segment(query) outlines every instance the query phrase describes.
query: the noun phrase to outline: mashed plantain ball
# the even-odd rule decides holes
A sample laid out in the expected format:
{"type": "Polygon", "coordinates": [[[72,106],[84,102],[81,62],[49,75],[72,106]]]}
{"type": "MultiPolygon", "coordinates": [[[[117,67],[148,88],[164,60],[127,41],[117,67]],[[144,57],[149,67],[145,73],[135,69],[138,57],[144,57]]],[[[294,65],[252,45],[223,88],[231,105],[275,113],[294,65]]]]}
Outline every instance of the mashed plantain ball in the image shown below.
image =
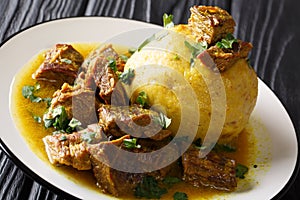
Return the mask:
{"type": "MultiPolygon", "coordinates": [[[[174,36],[167,44],[169,51],[164,48],[144,48],[133,54],[131,58],[126,62],[125,70],[129,68],[134,69],[138,72],[140,67],[147,69],[144,74],[139,74],[135,81],[136,84],[141,83],[135,87],[134,91],[130,95],[133,103],[142,90],[148,95],[150,105],[160,108],[168,117],[172,119],[172,124],[168,127],[175,136],[181,123],[187,124],[190,127],[196,127],[196,134],[194,140],[199,138],[203,139],[207,133],[209,126],[221,126],[221,135],[219,139],[219,143],[227,143],[231,141],[244,129],[247,123],[256,103],[258,82],[256,74],[252,68],[250,67],[245,59],[240,59],[232,66],[219,74],[220,76],[216,77],[214,72],[206,66],[198,59],[193,59],[195,67],[191,67],[190,52],[181,40],[187,39],[174,39],[174,36]],[[212,106],[211,94],[215,92],[217,96],[219,91],[210,91],[207,85],[214,85],[218,78],[221,80],[225,90],[226,102],[222,101],[216,101],[212,106]],[[212,122],[211,118],[213,106],[218,116],[224,116],[224,121],[221,120],[212,122]],[[182,118],[182,108],[187,109],[189,114],[182,118]],[[193,97],[196,102],[196,105],[192,103],[193,97]],[[197,120],[196,124],[192,123],[196,118],[197,120]],[[161,70],[154,70],[154,68],[161,68],[161,70]],[[188,86],[181,80],[184,79],[188,86]],[[170,46],[169,42],[174,43],[170,46]],[[196,114],[199,113],[199,118],[196,114]]],[[[191,134],[195,129],[191,128],[191,134]]]]}

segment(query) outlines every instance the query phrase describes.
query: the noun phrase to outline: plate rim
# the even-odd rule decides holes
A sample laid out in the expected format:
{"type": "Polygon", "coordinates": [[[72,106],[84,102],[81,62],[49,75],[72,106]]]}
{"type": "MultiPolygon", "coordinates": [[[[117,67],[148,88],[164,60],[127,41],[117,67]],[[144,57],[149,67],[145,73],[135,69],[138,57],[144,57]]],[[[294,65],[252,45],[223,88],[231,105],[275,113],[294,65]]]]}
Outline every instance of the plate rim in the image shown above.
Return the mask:
{"type": "MultiPolygon", "coordinates": [[[[3,151],[13,163],[31,179],[37,182],[47,189],[54,193],[67,199],[71,198],[74,199],[81,199],[59,188],[43,178],[31,169],[17,157],[5,143],[0,136],[0,147],[3,151]]],[[[70,20],[75,19],[85,19],[89,18],[100,19],[106,19],[126,21],[134,22],[143,24],[147,23],[147,24],[159,27],[158,25],[149,23],[150,22],[145,22],[137,20],[122,18],[115,17],[95,16],[79,16],[81,17],[73,16],[65,17],[56,19],[52,19],[34,24],[24,28],[10,35],[6,38],[0,43],[0,48],[1,48],[14,37],[21,34],[26,31],[33,28],[37,28],[39,26],[58,21],[70,20]]],[[[293,172],[289,178],[288,182],[285,185],[276,195],[271,198],[273,199],[279,199],[283,197],[291,187],[297,178],[300,169],[299,160],[299,148],[297,148],[297,158],[293,172]]],[[[299,137],[297,133],[293,122],[288,112],[285,107],[281,101],[276,95],[272,89],[262,80],[258,76],[258,79],[276,98],[281,105],[288,116],[289,121],[290,121],[296,137],[297,143],[299,146],[299,137]]]]}

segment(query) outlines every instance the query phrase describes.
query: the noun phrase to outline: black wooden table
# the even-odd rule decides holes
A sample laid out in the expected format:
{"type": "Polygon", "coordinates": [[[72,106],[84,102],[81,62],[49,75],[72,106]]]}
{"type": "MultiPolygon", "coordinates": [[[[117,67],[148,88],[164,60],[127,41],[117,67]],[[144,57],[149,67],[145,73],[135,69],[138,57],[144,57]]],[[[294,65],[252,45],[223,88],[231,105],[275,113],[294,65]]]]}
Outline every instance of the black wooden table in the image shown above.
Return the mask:
{"type": "MultiPolygon", "coordinates": [[[[162,13],[171,13],[175,16],[174,23],[186,23],[189,15],[189,8],[193,5],[217,5],[229,11],[237,22],[235,35],[243,40],[251,42],[254,46],[250,56],[251,62],[258,75],[275,93],[284,105],[291,117],[299,138],[300,124],[300,63],[298,59],[300,51],[300,24],[298,20],[300,19],[300,1],[296,0],[259,0],[255,1],[243,0],[0,0],[0,43],[4,42],[18,32],[36,24],[51,20],[68,17],[85,16],[107,16],[133,19],[162,25],[162,13]]],[[[19,165],[14,165],[14,160],[0,149],[0,200],[29,199],[63,199],[69,197],[63,196],[58,192],[39,183],[34,180],[23,171],[19,165]]],[[[287,186],[276,198],[295,200],[299,198],[296,192],[300,190],[300,176],[296,177],[296,171],[287,186]]],[[[1,135],[4,134],[5,127],[2,127],[1,135]]]]}

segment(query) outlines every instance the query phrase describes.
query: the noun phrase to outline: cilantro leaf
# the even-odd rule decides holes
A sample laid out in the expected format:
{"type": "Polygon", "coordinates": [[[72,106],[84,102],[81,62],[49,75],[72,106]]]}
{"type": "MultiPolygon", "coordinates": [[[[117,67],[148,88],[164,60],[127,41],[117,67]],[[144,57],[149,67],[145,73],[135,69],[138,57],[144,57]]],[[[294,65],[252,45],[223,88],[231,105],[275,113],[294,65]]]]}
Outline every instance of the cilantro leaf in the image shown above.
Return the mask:
{"type": "Polygon", "coordinates": [[[159,116],[154,118],[154,120],[153,118],[154,122],[158,124],[164,129],[168,128],[171,123],[172,119],[167,117],[167,116],[162,113],[159,113],[159,116]]]}
{"type": "Polygon", "coordinates": [[[156,37],[154,33],[152,36],[148,38],[138,47],[137,51],[139,51],[148,44],[156,39],[156,37]]]}
{"type": "Polygon", "coordinates": [[[124,146],[129,149],[136,148],[141,148],[141,146],[139,145],[137,145],[137,139],[135,138],[131,138],[133,139],[124,139],[123,142],[124,146]]]}
{"type": "Polygon", "coordinates": [[[86,132],[82,134],[81,133],[81,138],[82,140],[88,142],[86,143],[91,143],[95,137],[96,133],[94,132],[86,132]]]}
{"type": "Polygon", "coordinates": [[[34,120],[38,123],[41,123],[42,120],[40,116],[33,116],[34,120]]]}
{"type": "Polygon", "coordinates": [[[190,64],[192,67],[194,64],[194,60],[197,56],[208,48],[208,46],[206,42],[204,42],[192,44],[187,41],[184,41],[185,46],[189,49],[191,53],[190,64]]]}
{"type": "Polygon", "coordinates": [[[140,104],[142,107],[148,106],[148,98],[147,94],[143,91],[141,91],[138,95],[136,99],[136,103],[140,104]]]}
{"type": "Polygon", "coordinates": [[[227,49],[232,49],[233,42],[234,43],[239,41],[233,37],[235,36],[233,36],[233,35],[229,33],[230,34],[227,34],[225,38],[224,38],[220,41],[216,43],[216,45],[218,48],[227,49]]]}
{"type": "Polygon", "coordinates": [[[144,177],[141,183],[139,183],[135,189],[135,196],[138,197],[144,197],[150,199],[157,199],[161,198],[162,195],[167,193],[167,189],[163,188],[161,188],[158,184],[157,180],[155,180],[155,178],[151,176],[147,176],[145,177],[144,177]]]}
{"type": "Polygon", "coordinates": [[[119,56],[122,61],[126,63],[128,60],[129,59],[128,56],[124,55],[121,55],[119,56]]]}
{"type": "Polygon", "coordinates": [[[132,81],[135,76],[135,73],[133,69],[129,68],[129,69],[123,72],[119,77],[120,80],[124,83],[128,85],[130,85],[132,81]]]}
{"type": "Polygon", "coordinates": [[[243,165],[239,163],[238,163],[236,167],[236,177],[241,178],[239,179],[243,179],[246,177],[244,176],[248,171],[248,167],[243,165]]]}
{"type": "Polygon", "coordinates": [[[165,13],[163,16],[163,25],[165,28],[169,28],[174,27],[173,18],[174,16],[171,14],[169,15],[165,13]]]}
{"type": "Polygon", "coordinates": [[[108,57],[110,58],[107,58],[108,62],[108,66],[115,72],[117,71],[117,68],[116,59],[112,58],[108,57]]]}

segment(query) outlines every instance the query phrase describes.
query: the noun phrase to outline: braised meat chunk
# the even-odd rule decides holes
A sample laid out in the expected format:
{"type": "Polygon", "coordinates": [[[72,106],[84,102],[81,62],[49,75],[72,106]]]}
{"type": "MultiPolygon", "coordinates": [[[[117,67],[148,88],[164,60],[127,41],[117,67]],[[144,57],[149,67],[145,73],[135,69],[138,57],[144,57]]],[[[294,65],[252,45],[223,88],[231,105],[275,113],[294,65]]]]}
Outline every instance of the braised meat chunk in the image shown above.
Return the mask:
{"type": "Polygon", "coordinates": [[[83,126],[94,123],[97,123],[98,120],[97,115],[97,109],[99,108],[100,104],[99,100],[95,96],[95,92],[93,91],[82,88],[81,85],[71,86],[65,82],[62,87],[53,94],[53,98],[51,102],[51,105],[48,111],[43,117],[47,119],[52,119],[52,113],[54,109],[60,106],[63,106],[67,114],[68,119],[74,118],[80,121],[83,126]]]}
{"type": "Polygon", "coordinates": [[[80,67],[84,59],[82,55],[70,45],[66,44],[56,44],[56,46],[45,53],[45,59],[41,66],[37,70],[36,72],[32,74],[32,78],[41,81],[47,81],[59,86],[60,86],[65,82],[70,83],[68,84],[73,84],[77,76],[80,67]]]}
{"type": "Polygon", "coordinates": [[[235,168],[236,165],[234,160],[226,158],[221,155],[214,152],[211,152],[203,158],[199,158],[200,154],[200,150],[192,146],[188,151],[183,154],[182,159],[183,169],[184,171],[183,180],[197,187],[202,186],[206,186],[221,190],[231,191],[235,189],[237,185],[236,179],[235,168]]]}
{"type": "Polygon", "coordinates": [[[148,137],[154,140],[162,140],[170,136],[172,133],[171,131],[163,129],[163,125],[161,119],[161,115],[157,112],[148,109],[144,109],[136,105],[128,107],[124,106],[122,107],[118,107],[107,105],[101,105],[99,109],[99,122],[103,127],[104,131],[107,135],[111,135],[117,137],[127,134],[135,135],[133,136],[138,137],[148,137]]]}
{"type": "MultiPolygon", "coordinates": [[[[103,192],[111,194],[117,196],[127,193],[131,191],[142,181],[144,177],[148,176],[152,176],[157,180],[162,180],[168,173],[176,162],[174,162],[162,168],[158,168],[153,171],[148,170],[150,166],[146,164],[146,160],[147,161],[150,161],[153,166],[160,162],[167,162],[170,155],[164,155],[160,154],[159,157],[150,160],[148,160],[147,156],[142,156],[141,159],[132,159],[136,156],[143,153],[155,151],[156,148],[139,145],[130,148],[125,144],[124,140],[132,140],[129,135],[126,135],[116,140],[106,142],[102,142],[98,144],[89,146],[89,151],[91,155],[91,160],[93,168],[93,171],[97,181],[97,185],[103,192]],[[145,171],[142,173],[136,173],[134,169],[140,167],[145,171]],[[130,152],[135,154],[127,154],[123,152],[130,152]]],[[[171,156],[178,156],[176,148],[170,149],[170,153],[174,155],[171,156]]]]}
{"type": "Polygon", "coordinates": [[[95,51],[85,62],[82,66],[82,71],[79,76],[79,78],[76,82],[82,85],[87,88],[94,90],[98,88],[100,97],[105,103],[110,104],[111,100],[111,96],[113,92],[115,92],[117,101],[118,100],[124,101],[123,100],[125,93],[122,87],[115,87],[119,79],[117,72],[121,73],[124,68],[124,63],[117,53],[112,47],[112,45],[107,45],[102,48],[95,51]]]}
{"type": "Polygon", "coordinates": [[[188,24],[193,34],[198,42],[207,42],[208,45],[216,43],[219,40],[223,38],[229,33],[233,34],[234,30],[235,22],[228,12],[220,8],[211,6],[194,6],[190,9],[191,15],[188,21],[188,24]]]}
{"type": "Polygon", "coordinates": [[[230,48],[221,48],[216,45],[210,47],[205,51],[198,55],[198,58],[207,66],[212,68],[216,67],[220,72],[222,72],[234,65],[239,59],[245,59],[248,57],[248,53],[250,52],[252,48],[252,44],[250,43],[238,40],[232,46],[234,47],[230,48]]]}
{"type": "Polygon", "coordinates": [[[67,134],[63,133],[54,135],[49,135],[43,138],[44,145],[50,162],[56,165],[58,164],[70,166],[79,170],[87,170],[91,169],[90,153],[89,153],[87,148],[89,143],[97,143],[107,138],[103,134],[101,127],[96,124],[87,126],[89,127],[79,132],[75,132],[71,134],[67,134]]]}

